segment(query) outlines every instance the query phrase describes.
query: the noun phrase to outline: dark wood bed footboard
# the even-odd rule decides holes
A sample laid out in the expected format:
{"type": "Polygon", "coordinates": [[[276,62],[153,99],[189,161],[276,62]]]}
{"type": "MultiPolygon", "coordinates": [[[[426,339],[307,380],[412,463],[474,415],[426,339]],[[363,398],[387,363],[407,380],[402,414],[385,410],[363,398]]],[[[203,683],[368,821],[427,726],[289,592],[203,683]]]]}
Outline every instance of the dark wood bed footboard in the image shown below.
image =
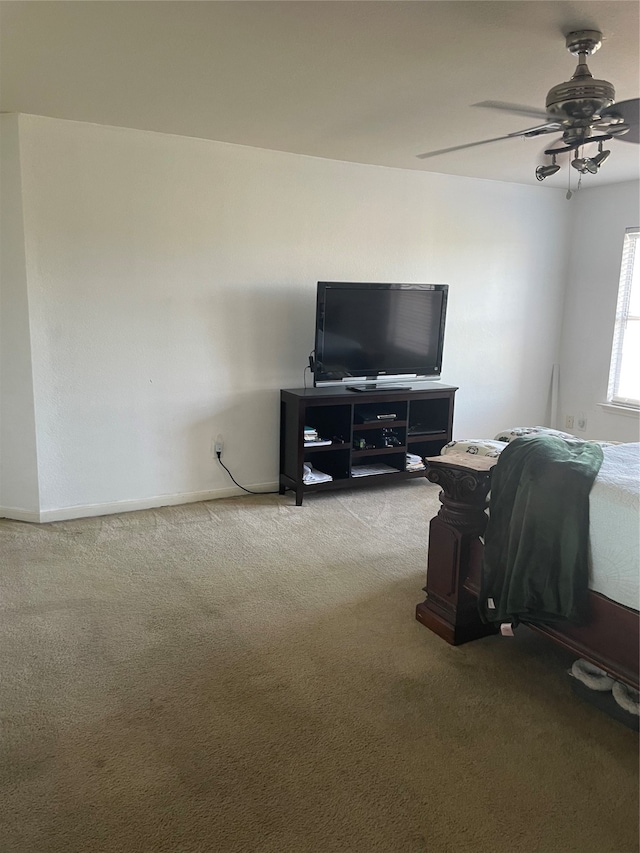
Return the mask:
{"type": "Polygon", "coordinates": [[[492,468],[497,460],[486,457],[444,456],[427,458],[427,478],[441,486],[440,499],[442,505],[439,512],[430,522],[427,571],[426,600],[417,606],[416,618],[451,644],[458,645],[496,632],[495,628],[482,622],[477,609],[477,598],[481,552],[481,537],[487,522],[486,509],[492,468]]]}
{"type": "MultiPolygon", "coordinates": [[[[482,622],[477,609],[482,555],[482,535],[487,522],[486,510],[492,471],[497,459],[488,457],[447,455],[427,458],[427,478],[441,486],[440,500],[442,504],[440,511],[430,522],[426,591],[426,600],[417,605],[415,618],[451,644],[458,645],[496,632],[497,628],[482,622]]],[[[637,611],[615,602],[598,593],[590,592],[590,622],[580,627],[567,623],[563,627],[534,624],[528,626],[603,669],[616,678],[638,689],[640,661],[640,615],[637,611]]]]}

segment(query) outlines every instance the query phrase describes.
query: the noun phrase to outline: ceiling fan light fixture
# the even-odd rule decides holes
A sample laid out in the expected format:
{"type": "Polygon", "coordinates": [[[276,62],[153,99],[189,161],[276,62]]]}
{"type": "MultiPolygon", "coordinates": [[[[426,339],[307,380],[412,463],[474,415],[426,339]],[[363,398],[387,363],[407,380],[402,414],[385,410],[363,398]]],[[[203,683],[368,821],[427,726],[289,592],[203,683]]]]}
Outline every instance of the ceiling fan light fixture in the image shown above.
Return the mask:
{"type": "Polygon", "coordinates": [[[603,150],[603,144],[604,143],[600,142],[598,148],[598,153],[590,161],[596,165],[596,172],[603,163],[607,160],[611,153],[610,150],[603,150]]]}
{"type": "Polygon", "coordinates": [[[538,166],[535,173],[538,181],[542,181],[546,178],[556,173],[560,170],[560,166],[556,162],[556,158],[553,154],[551,164],[538,166]]]}
{"type": "Polygon", "coordinates": [[[571,161],[571,166],[581,174],[594,174],[598,173],[600,162],[596,162],[596,158],[584,157],[577,157],[571,161]]]}

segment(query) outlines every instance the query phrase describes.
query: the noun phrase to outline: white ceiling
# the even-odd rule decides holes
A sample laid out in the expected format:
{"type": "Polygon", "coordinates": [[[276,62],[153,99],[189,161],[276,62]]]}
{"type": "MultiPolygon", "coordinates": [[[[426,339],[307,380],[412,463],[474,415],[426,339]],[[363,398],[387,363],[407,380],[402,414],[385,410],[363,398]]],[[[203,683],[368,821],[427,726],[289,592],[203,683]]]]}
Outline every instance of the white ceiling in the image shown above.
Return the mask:
{"type": "MultiPolygon", "coordinates": [[[[415,159],[418,153],[499,136],[535,125],[539,121],[471,105],[491,99],[543,108],[548,88],[571,77],[577,61],[565,50],[563,34],[574,29],[597,28],[604,32],[603,48],[588,61],[593,75],[614,83],[617,100],[639,97],[639,5],[635,0],[564,2],[516,0],[430,0],[375,2],[364,0],[205,2],[141,0],[137,2],[43,1],[1,3],[0,109],[184,135],[355,162],[535,184],[534,169],[553,137],[508,140],[424,160],[415,159]]],[[[613,139],[612,154],[598,175],[584,177],[584,187],[639,178],[639,146],[613,139]]],[[[541,186],[565,186],[570,169],[565,167],[541,186]]]]}

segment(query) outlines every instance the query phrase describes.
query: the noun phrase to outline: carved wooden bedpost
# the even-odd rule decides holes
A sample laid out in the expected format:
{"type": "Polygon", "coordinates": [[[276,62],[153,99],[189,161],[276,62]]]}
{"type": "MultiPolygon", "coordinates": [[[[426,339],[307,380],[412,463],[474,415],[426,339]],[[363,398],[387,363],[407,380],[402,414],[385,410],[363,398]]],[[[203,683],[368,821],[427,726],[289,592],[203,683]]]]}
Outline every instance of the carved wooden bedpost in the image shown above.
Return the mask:
{"type": "Polygon", "coordinates": [[[427,457],[427,478],[443,487],[439,497],[442,504],[440,511],[430,522],[426,591],[427,599],[416,607],[416,619],[454,646],[496,632],[495,627],[481,622],[477,607],[482,546],[479,537],[483,534],[487,521],[486,510],[491,478],[491,470],[497,459],[466,454],[427,457]]]}

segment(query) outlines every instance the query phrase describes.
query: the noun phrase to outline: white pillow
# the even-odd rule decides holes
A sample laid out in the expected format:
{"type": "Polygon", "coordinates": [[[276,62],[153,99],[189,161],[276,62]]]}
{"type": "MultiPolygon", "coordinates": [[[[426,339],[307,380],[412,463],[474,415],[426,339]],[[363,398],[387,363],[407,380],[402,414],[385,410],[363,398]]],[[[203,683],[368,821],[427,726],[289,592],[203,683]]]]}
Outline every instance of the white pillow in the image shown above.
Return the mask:
{"type": "Polygon", "coordinates": [[[498,433],[495,437],[496,441],[510,442],[517,438],[527,435],[534,434],[550,435],[565,439],[574,440],[580,440],[578,437],[568,433],[553,429],[539,426],[533,427],[517,427],[508,429],[498,433]]]}
{"type": "Polygon", "coordinates": [[[491,457],[497,457],[507,444],[503,441],[483,439],[464,439],[466,440],[451,441],[441,449],[441,455],[453,455],[468,454],[491,457]]]}

